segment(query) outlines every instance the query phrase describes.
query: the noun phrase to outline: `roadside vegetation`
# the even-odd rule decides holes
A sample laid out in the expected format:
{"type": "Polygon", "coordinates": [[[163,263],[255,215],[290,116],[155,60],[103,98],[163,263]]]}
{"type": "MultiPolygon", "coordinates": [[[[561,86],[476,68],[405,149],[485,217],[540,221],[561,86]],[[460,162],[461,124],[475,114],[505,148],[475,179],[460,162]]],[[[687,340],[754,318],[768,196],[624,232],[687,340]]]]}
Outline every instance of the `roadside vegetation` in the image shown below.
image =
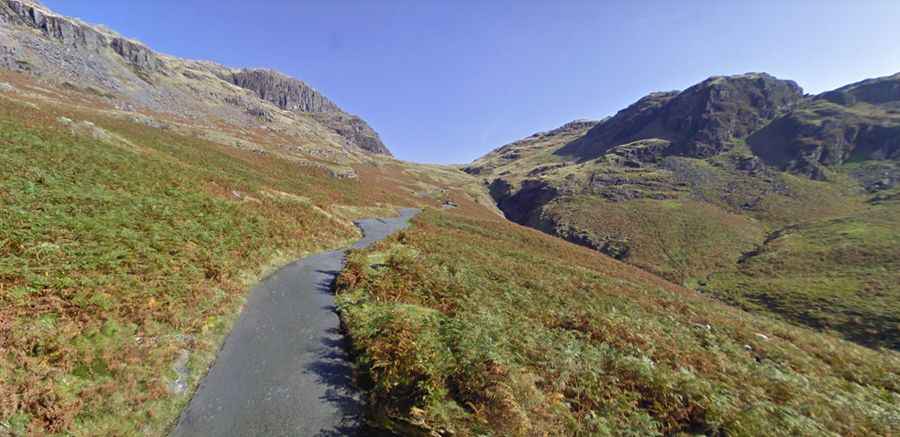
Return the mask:
{"type": "Polygon", "coordinates": [[[411,228],[367,250],[353,252],[338,282],[340,313],[356,351],[359,379],[369,387],[370,421],[386,428],[409,435],[562,435],[892,435],[900,432],[900,355],[892,351],[877,351],[769,317],[744,312],[582,247],[501,220],[468,218],[454,212],[425,210],[411,228]]]}
{"type": "Polygon", "coordinates": [[[250,282],[267,266],[322,247],[339,245],[357,235],[353,225],[321,214],[310,204],[274,192],[303,193],[323,178],[296,173],[291,179],[264,172],[210,144],[167,135],[148,128],[135,127],[122,130],[121,139],[102,141],[73,134],[60,127],[55,115],[3,101],[0,114],[0,291],[0,430],[17,434],[46,432],[100,435],[161,434],[187,397],[186,387],[173,393],[174,384],[194,385],[205,369],[240,304],[250,282]],[[172,368],[182,351],[191,351],[191,375],[178,375],[172,368]]]}
{"type": "MultiPolygon", "coordinates": [[[[351,220],[365,216],[392,214],[394,205],[439,205],[450,197],[463,209],[472,208],[469,193],[434,187],[447,185],[448,174],[432,169],[428,180],[395,163],[357,164],[358,179],[337,179],[321,168],[300,165],[276,155],[215,143],[172,129],[164,129],[109,116],[90,107],[99,103],[76,93],[70,101],[79,105],[45,104],[45,100],[23,91],[15,99],[0,96],[0,269],[0,435],[164,435],[208,367],[252,284],[264,273],[309,252],[342,246],[360,236],[351,220]],[[416,189],[440,194],[415,196],[416,189]]],[[[25,90],[30,83],[19,81],[16,85],[25,90]]]]}

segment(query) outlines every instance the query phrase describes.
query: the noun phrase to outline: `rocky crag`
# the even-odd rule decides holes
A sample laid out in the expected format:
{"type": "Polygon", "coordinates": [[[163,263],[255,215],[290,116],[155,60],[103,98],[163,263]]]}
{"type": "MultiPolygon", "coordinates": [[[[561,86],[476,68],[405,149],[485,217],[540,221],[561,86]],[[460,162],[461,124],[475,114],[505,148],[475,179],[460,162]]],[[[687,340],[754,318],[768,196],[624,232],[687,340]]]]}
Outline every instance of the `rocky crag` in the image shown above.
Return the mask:
{"type": "Polygon", "coordinates": [[[605,123],[592,129],[584,137],[557,151],[562,155],[570,155],[582,159],[590,159],[602,155],[614,147],[642,139],[655,138],[669,141],[671,145],[666,153],[698,157],[707,157],[724,151],[732,141],[744,138],[780,113],[797,104],[802,98],[802,91],[796,83],[777,79],[769,75],[753,73],[729,77],[712,77],[681,92],[667,92],[650,94],[617,114],[605,123]]]}
{"type": "Polygon", "coordinates": [[[25,0],[0,0],[0,68],[27,73],[51,82],[66,84],[104,96],[119,109],[129,111],[151,111],[195,121],[222,122],[241,128],[257,127],[262,124],[273,130],[302,134],[319,142],[331,143],[333,147],[368,153],[390,155],[389,151],[374,130],[363,120],[342,110],[325,96],[302,81],[269,70],[233,69],[210,62],[186,60],[158,53],[139,42],[122,36],[108,29],[56,14],[37,2],[25,0]]]}

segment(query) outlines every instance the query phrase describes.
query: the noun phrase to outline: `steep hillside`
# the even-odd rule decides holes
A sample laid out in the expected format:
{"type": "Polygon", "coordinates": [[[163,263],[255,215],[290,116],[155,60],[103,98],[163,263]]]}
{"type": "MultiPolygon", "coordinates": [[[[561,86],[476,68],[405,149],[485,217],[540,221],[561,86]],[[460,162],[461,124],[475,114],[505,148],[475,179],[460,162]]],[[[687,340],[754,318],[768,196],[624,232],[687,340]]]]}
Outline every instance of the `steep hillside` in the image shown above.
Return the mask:
{"type": "MultiPolygon", "coordinates": [[[[92,93],[35,82],[32,77],[0,72],[0,315],[0,435],[164,435],[208,367],[252,283],[269,270],[312,251],[340,247],[359,236],[352,219],[390,214],[399,206],[441,207],[452,205],[465,214],[496,216],[468,175],[449,168],[408,164],[377,156],[346,165],[353,177],[336,172],[328,161],[300,161],[274,153],[246,149],[147,123],[148,118],[123,118],[105,99],[92,93]]],[[[270,137],[259,135],[255,140],[268,149],[270,137]]]]}
{"type": "Polygon", "coordinates": [[[232,69],[209,62],[186,60],[158,53],[142,44],[102,27],[90,25],[75,19],[58,15],[37,3],[27,0],[0,0],[0,67],[33,75],[52,83],[61,84],[94,93],[108,101],[110,105],[124,111],[149,111],[174,116],[198,128],[213,132],[219,122],[238,128],[260,128],[294,137],[295,144],[278,145],[281,150],[308,143],[334,153],[345,153],[344,148],[380,154],[390,154],[375,132],[360,118],[346,113],[320,93],[301,81],[266,70],[232,69]]]}
{"type": "Polygon", "coordinates": [[[471,218],[450,210],[428,210],[414,220],[413,227],[373,248],[353,253],[339,281],[338,303],[357,353],[361,379],[369,388],[369,420],[401,435],[514,436],[579,435],[829,435],[895,435],[898,431],[900,356],[896,352],[871,350],[813,330],[742,311],[576,245],[494,218],[471,218]]]}
{"type": "MultiPolygon", "coordinates": [[[[712,273],[739,270],[738,261],[759,248],[770,234],[786,227],[853,216],[865,221],[875,207],[869,200],[900,182],[899,127],[896,93],[900,75],[868,80],[817,96],[804,96],[797,85],[762,73],[710,78],[682,92],[653,93],[588,130],[545,137],[539,144],[530,138],[502,147],[465,168],[467,172],[482,178],[502,211],[512,220],[589,247],[680,283],[696,286],[712,273]]],[[[862,311],[859,318],[873,317],[875,339],[863,339],[845,324],[822,324],[809,318],[789,317],[819,327],[833,327],[866,344],[897,346],[888,333],[893,332],[896,317],[862,311]]],[[[900,247],[880,248],[869,258],[875,268],[885,270],[885,281],[900,282],[889,255],[900,247]]],[[[880,289],[887,302],[900,296],[893,286],[880,289]]],[[[852,305],[842,310],[835,306],[820,310],[821,314],[862,310],[852,305]]],[[[824,272],[837,267],[824,262],[808,267],[824,272]]],[[[884,219],[900,227],[900,218],[887,214],[884,219]]],[[[768,305],[767,309],[783,314],[784,306],[768,305]]],[[[740,282],[744,290],[755,287],[753,280],[740,282]]],[[[862,282],[864,272],[847,273],[862,282]]],[[[795,310],[802,311],[802,303],[794,302],[795,310]]],[[[742,293],[732,287],[728,296],[742,293]]],[[[860,293],[846,287],[842,293],[860,293]]],[[[766,271],[778,272],[777,265],[766,271]]]]}
{"type": "Polygon", "coordinates": [[[266,70],[236,70],[205,62],[183,60],[160,54],[104,28],[57,15],[32,1],[0,0],[0,200],[0,435],[165,435],[208,367],[254,281],[274,267],[312,251],[339,247],[358,237],[353,219],[390,214],[399,206],[455,206],[459,211],[493,215],[493,204],[474,180],[456,169],[396,162],[365,121],[341,111],[333,102],[300,81],[266,70]]]}
{"type": "Polygon", "coordinates": [[[896,303],[900,292],[898,277],[900,270],[900,202],[895,198],[879,202],[871,208],[856,214],[791,226],[772,233],[759,248],[744,255],[739,261],[736,269],[714,273],[702,283],[700,289],[751,311],[773,311],[793,321],[825,330],[837,331],[862,344],[900,350],[900,306],[896,303]]]}

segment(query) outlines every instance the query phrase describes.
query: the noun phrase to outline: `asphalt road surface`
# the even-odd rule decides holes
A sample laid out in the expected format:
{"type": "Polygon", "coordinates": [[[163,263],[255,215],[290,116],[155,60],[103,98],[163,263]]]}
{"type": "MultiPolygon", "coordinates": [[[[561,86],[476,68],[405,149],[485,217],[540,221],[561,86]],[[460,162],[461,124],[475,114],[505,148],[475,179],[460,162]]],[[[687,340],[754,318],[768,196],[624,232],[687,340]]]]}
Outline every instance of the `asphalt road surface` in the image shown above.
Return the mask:
{"type": "MultiPolygon", "coordinates": [[[[345,249],[312,255],[282,268],[253,289],[241,314],[205,378],[179,420],[171,436],[177,437],[196,436],[351,436],[361,425],[362,399],[351,385],[351,370],[334,306],[333,283],[344,264],[345,249]]],[[[357,223],[365,236],[352,248],[364,248],[407,226],[410,219],[420,211],[406,208],[398,218],[361,220],[357,223]]]]}

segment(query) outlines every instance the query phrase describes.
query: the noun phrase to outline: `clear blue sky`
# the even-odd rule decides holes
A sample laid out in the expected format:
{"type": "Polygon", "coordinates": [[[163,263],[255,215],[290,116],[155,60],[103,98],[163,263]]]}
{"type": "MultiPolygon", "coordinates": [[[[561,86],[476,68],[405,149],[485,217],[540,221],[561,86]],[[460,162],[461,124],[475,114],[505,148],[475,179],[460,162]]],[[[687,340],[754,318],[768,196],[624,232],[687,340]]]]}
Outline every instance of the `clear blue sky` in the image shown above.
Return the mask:
{"type": "Polygon", "coordinates": [[[307,81],[348,111],[367,119],[398,158],[416,162],[465,163],[500,145],[578,118],[599,118],[612,114],[650,91],[682,89],[712,75],[762,71],[797,81],[808,92],[819,92],[865,78],[900,72],[900,1],[775,0],[771,1],[574,1],[486,0],[409,1],[169,0],[137,1],[107,0],[43,0],[48,7],[64,14],[107,25],[162,52],[188,58],[209,59],[234,67],[270,67],[307,81]]]}

